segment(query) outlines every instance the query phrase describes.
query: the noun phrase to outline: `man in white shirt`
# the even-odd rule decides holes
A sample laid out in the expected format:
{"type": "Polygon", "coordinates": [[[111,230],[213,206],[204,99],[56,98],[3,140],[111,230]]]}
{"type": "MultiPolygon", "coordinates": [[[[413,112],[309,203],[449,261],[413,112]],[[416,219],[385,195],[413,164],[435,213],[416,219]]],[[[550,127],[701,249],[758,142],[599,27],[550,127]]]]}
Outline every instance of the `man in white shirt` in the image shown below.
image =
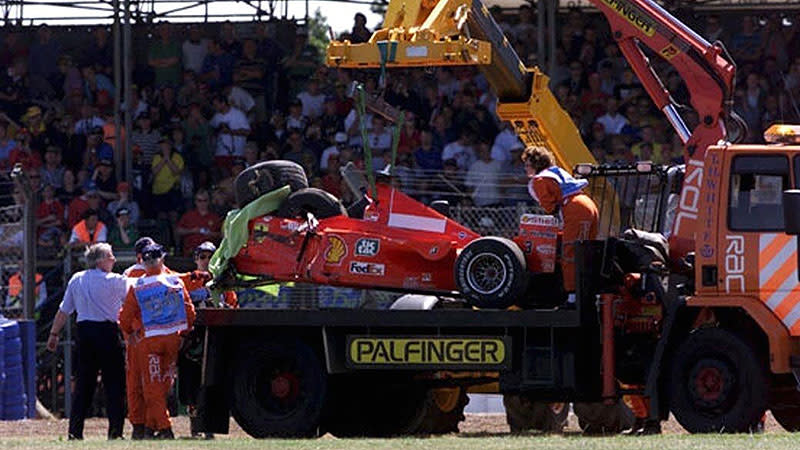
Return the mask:
{"type": "Polygon", "coordinates": [[[623,128],[628,122],[627,118],[618,112],[618,102],[615,97],[611,97],[607,100],[606,109],[606,113],[596,119],[596,122],[603,125],[606,133],[611,134],[620,134],[623,128]]]}
{"type": "Polygon", "coordinates": [[[189,30],[189,38],[182,43],[183,66],[185,69],[193,71],[197,74],[201,74],[203,61],[208,52],[208,40],[202,39],[199,27],[192,25],[189,30]]]}
{"type": "Polygon", "coordinates": [[[511,159],[512,155],[512,150],[523,150],[524,146],[519,138],[507,122],[503,122],[503,128],[499,134],[495,137],[493,145],[491,149],[491,159],[499,162],[505,167],[509,167],[512,163],[511,159]]]}
{"type": "Polygon", "coordinates": [[[302,115],[310,119],[315,119],[321,116],[323,111],[323,107],[325,99],[325,95],[319,91],[319,82],[315,79],[310,80],[306,90],[299,93],[296,97],[302,102],[302,115]]]}
{"type": "Polygon", "coordinates": [[[392,134],[390,129],[385,127],[385,118],[376,115],[372,117],[372,129],[368,132],[367,137],[370,148],[375,155],[380,155],[391,149],[392,143],[392,134]]]}
{"type": "Polygon", "coordinates": [[[495,205],[501,203],[501,194],[500,190],[501,178],[503,170],[503,163],[492,159],[489,144],[485,142],[479,142],[476,147],[478,152],[478,160],[473,163],[470,167],[465,180],[465,185],[472,189],[472,199],[476,206],[484,206],[495,205]]]}
{"type": "Polygon", "coordinates": [[[474,136],[473,132],[465,128],[462,130],[458,140],[451,142],[444,147],[442,154],[442,160],[454,159],[458,166],[459,170],[466,171],[473,165],[471,164],[477,160],[473,148],[474,136]]]}
{"type": "Polygon", "coordinates": [[[211,119],[209,123],[217,131],[215,157],[215,163],[221,167],[230,167],[234,159],[243,157],[246,138],[249,134],[251,129],[248,119],[243,112],[230,106],[228,99],[224,96],[220,95],[213,98],[213,106],[217,112],[211,119]]]}
{"type": "Polygon", "coordinates": [[[61,304],[55,317],[47,344],[47,350],[54,351],[58,344],[60,332],[73,312],[77,312],[77,376],[69,424],[69,439],[83,439],[84,420],[89,411],[96,386],[98,373],[101,372],[106,396],[106,407],[109,420],[108,439],[122,438],[125,393],[123,348],[117,323],[118,314],[127,291],[127,277],[111,272],[116,260],[110,245],[106,243],[98,243],[90,246],[85,254],[89,269],[74,274],[69,282],[61,304]]]}
{"type": "Polygon", "coordinates": [[[342,132],[337,132],[334,139],[335,143],[331,146],[325,149],[322,154],[320,160],[320,168],[323,172],[328,169],[328,160],[331,156],[340,154],[341,149],[346,148],[348,139],[346,133],[342,132]]]}

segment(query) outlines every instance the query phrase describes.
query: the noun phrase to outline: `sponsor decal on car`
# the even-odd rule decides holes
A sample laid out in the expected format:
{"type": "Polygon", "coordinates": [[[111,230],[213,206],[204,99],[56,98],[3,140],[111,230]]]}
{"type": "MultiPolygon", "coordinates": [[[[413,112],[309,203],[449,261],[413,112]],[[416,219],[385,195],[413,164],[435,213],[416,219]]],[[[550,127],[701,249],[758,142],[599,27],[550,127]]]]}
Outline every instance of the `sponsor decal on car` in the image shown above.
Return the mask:
{"type": "Polygon", "coordinates": [[[432,281],[432,277],[431,273],[422,273],[421,280],[422,278],[422,282],[430,282],[432,281]]]}
{"type": "Polygon", "coordinates": [[[464,337],[408,336],[355,336],[348,336],[347,362],[351,366],[361,366],[373,368],[403,368],[407,369],[433,367],[445,365],[451,368],[462,368],[499,369],[507,367],[511,346],[508,338],[474,336],[464,337]]]}
{"type": "Polygon", "coordinates": [[[340,237],[336,235],[330,235],[328,238],[328,245],[323,255],[326,263],[333,265],[340,265],[347,253],[347,247],[345,241],[340,237]]]}
{"type": "Polygon", "coordinates": [[[262,243],[266,238],[269,231],[269,223],[257,222],[253,227],[253,240],[258,243],[262,243]]]}
{"type": "Polygon", "coordinates": [[[300,222],[288,219],[285,219],[281,221],[280,228],[283,230],[293,232],[297,230],[299,228],[300,222]]]}
{"type": "Polygon", "coordinates": [[[385,276],[385,265],[383,264],[355,261],[351,261],[349,268],[350,273],[360,275],[385,276]]]}
{"type": "Polygon", "coordinates": [[[380,240],[371,238],[360,238],[356,243],[354,252],[356,256],[372,257],[378,254],[380,250],[380,240]]]}

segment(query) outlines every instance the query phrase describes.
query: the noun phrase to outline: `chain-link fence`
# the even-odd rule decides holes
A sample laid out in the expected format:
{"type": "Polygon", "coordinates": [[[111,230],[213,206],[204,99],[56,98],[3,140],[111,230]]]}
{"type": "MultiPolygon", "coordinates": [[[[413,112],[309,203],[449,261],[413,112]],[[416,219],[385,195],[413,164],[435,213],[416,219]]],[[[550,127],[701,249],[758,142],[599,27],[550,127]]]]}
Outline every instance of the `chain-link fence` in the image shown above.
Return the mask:
{"type": "Polygon", "coordinates": [[[23,199],[18,187],[10,180],[0,182],[0,215],[0,313],[7,317],[14,318],[22,317],[22,288],[20,272],[23,265],[23,199]]]}

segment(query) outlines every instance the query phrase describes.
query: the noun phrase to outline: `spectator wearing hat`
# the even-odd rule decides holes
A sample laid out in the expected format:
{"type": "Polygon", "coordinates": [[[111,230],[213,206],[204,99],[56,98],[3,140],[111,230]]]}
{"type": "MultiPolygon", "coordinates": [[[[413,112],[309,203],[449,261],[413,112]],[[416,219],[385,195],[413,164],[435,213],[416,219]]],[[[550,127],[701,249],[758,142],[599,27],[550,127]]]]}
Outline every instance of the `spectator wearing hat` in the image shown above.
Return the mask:
{"type": "Polygon", "coordinates": [[[342,149],[346,148],[348,139],[347,134],[343,132],[337,132],[334,137],[334,144],[324,150],[320,158],[320,167],[321,171],[327,171],[329,166],[329,160],[331,156],[336,156],[338,161],[338,156],[342,149]]]}
{"type": "Polygon", "coordinates": [[[115,249],[124,249],[129,250],[133,248],[135,242],[138,238],[138,232],[136,226],[131,222],[130,211],[124,207],[120,207],[115,211],[116,221],[116,227],[113,228],[109,234],[109,241],[115,249]]]}
{"type": "Polygon", "coordinates": [[[60,332],[73,312],[77,312],[77,374],[69,423],[69,439],[83,439],[84,419],[88,415],[96,387],[99,371],[105,388],[107,413],[109,421],[108,439],[121,438],[124,424],[124,399],[125,395],[123,350],[117,319],[127,287],[127,277],[111,272],[116,260],[110,245],[105,242],[90,245],[85,255],[89,269],[74,274],[68,284],[52,326],[46,348],[52,353],[57,347],[60,332]]]}
{"type": "Polygon", "coordinates": [[[103,242],[107,242],[108,236],[108,230],[106,226],[98,217],[98,210],[94,209],[87,209],[83,215],[83,219],[74,226],[72,228],[69,244],[74,248],[82,248],[94,243],[103,242]]]}
{"type": "Polygon", "coordinates": [[[195,314],[188,292],[179,277],[168,272],[164,266],[164,249],[158,244],[145,247],[141,256],[147,273],[135,281],[128,291],[119,314],[119,325],[123,332],[137,341],[135,352],[136,365],[127,367],[129,372],[136,371],[130,378],[137,377],[142,381],[141,397],[133,399],[133,409],[144,410],[144,436],[156,439],[174,439],[167,404],[167,395],[172,386],[181,339],[180,335],[191,329],[195,314]]]}
{"type": "Polygon", "coordinates": [[[43,116],[42,109],[38,106],[32,106],[27,109],[26,113],[22,116],[21,121],[30,136],[30,148],[41,155],[46,148],[53,143],[49,130],[43,116]]]}
{"type": "Polygon", "coordinates": [[[183,251],[184,256],[189,256],[194,249],[201,243],[207,240],[216,241],[221,237],[220,233],[222,222],[219,216],[210,210],[210,196],[208,191],[204,190],[199,190],[195,195],[194,200],[195,208],[184,213],[177,225],[177,235],[181,238],[183,251]]]}
{"type": "Polygon", "coordinates": [[[117,199],[117,184],[116,176],[114,172],[113,162],[109,159],[101,159],[96,166],[91,179],[97,187],[98,193],[103,201],[111,201],[117,199]]]}
{"type": "Polygon", "coordinates": [[[9,166],[12,167],[17,164],[21,164],[26,171],[36,171],[38,176],[38,170],[42,165],[40,154],[37,152],[32,150],[30,146],[31,136],[27,129],[20,129],[17,133],[18,144],[15,148],[11,150],[9,157],[9,166]]]}
{"type": "Polygon", "coordinates": [[[48,184],[57,189],[62,188],[64,173],[66,169],[62,163],[62,152],[60,147],[54,146],[48,146],[44,154],[44,164],[40,170],[40,175],[43,183],[48,184]]]}
{"type": "Polygon", "coordinates": [[[226,98],[220,95],[213,98],[213,105],[216,113],[208,123],[216,132],[215,164],[220,167],[230,167],[233,158],[238,157],[242,157],[244,153],[244,146],[251,129],[248,119],[243,112],[231,106],[226,98]]]}
{"type": "Polygon", "coordinates": [[[130,185],[126,182],[119,182],[116,187],[118,199],[111,202],[107,205],[107,211],[116,217],[117,210],[124,208],[128,210],[129,220],[132,225],[136,225],[138,223],[140,216],[140,211],[139,206],[135,201],[130,198],[130,185]]]}
{"type": "Polygon", "coordinates": [[[159,141],[160,152],[153,157],[151,166],[152,202],[153,209],[159,218],[169,217],[171,223],[175,223],[178,217],[178,210],[181,205],[180,180],[184,167],[184,161],[181,155],[174,151],[171,140],[165,136],[159,141]]]}
{"type": "Polygon", "coordinates": [[[102,126],[96,126],[87,134],[86,149],[83,155],[83,162],[82,166],[86,168],[94,168],[103,160],[113,161],[114,156],[112,147],[103,140],[104,132],[102,126]]]}

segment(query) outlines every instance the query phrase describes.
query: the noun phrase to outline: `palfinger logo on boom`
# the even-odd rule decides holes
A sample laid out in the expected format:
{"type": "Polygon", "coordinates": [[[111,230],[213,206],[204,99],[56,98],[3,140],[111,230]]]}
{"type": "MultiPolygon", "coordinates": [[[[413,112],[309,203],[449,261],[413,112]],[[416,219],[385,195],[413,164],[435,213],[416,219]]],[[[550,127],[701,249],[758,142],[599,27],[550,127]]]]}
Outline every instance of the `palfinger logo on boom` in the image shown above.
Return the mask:
{"type": "Polygon", "coordinates": [[[464,368],[499,369],[507,367],[510,354],[510,343],[506,338],[488,337],[450,337],[446,338],[436,337],[414,336],[400,337],[348,336],[347,362],[350,366],[357,367],[404,369],[429,368],[445,365],[452,369],[464,368]]]}
{"type": "Polygon", "coordinates": [[[621,16],[648,36],[653,36],[655,33],[655,26],[640,9],[635,7],[626,1],[620,0],[601,0],[607,5],[614,10],[621,16]]]}

